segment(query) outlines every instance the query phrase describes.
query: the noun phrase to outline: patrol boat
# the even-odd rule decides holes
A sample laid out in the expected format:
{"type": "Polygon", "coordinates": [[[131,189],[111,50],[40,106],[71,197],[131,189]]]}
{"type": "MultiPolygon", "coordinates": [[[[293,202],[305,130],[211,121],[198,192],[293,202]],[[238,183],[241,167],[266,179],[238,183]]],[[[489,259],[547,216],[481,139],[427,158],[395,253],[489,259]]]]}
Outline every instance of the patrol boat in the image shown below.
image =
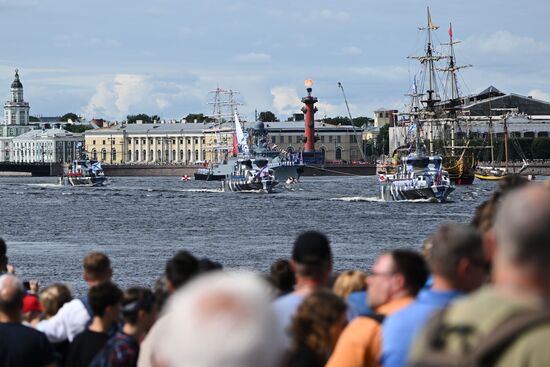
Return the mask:
{"type": "Polygon", "coordinates": [[[258,159],[254,160],[249,158],[239,158],[235,164],[233,173],[224,179],[222,187],[223,191],[231,191],[235,192],[242,191],[261,191],[270,193],[278,183],[275,177],[273,170],[269,168],[267,159],[258,159]]]}
{"type": "Polygon", "coordinates": [[[429,156],[420,154],[412,153],[402,159],[401,163],[397,168],[395,174],[380,174],[378,178],[380,183],[380,194],[382,199],[389,201],[414,200],[431,200],[439,202],[446,202],[448,195],[456,189],[451,184],[448,172],[443,170],[442,163],[442,157],[437,155],[429,156]]]}
{"type": "Polygon", "coordinates": [[[73,186],[88,186],[86,187],[102,186],[105,184],[106,180],[100,161],[84,159],[82,160],[74,160],[66,176],[67,176],[69,183],[73,186]]]}

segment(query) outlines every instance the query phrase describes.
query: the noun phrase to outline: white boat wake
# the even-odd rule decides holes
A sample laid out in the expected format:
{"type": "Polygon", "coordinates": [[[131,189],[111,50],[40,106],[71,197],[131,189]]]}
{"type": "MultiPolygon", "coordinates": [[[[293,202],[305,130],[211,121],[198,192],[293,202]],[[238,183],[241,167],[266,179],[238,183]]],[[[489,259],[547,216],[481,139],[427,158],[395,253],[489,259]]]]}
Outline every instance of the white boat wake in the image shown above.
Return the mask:
{"type": "Polygon", "coordinates": [[[219,193],[223,191],[220,189],[183,189],[179,191],[188,192],[195,192],[212,193],[219,193]]]}
{"type": "Polygon", "coordinates": [[[397,203],[401,202],[418,203],[426,203],[437,202],[436,198],[424,199],[405,200],[393,201],[388,201],[376,196],[370,197],[366,197],[359,196],[355,197],[350,197],[332,198],[329,200],[335,201],[358,202],[385,202],[390,203],[392,202],[397,203]]]}

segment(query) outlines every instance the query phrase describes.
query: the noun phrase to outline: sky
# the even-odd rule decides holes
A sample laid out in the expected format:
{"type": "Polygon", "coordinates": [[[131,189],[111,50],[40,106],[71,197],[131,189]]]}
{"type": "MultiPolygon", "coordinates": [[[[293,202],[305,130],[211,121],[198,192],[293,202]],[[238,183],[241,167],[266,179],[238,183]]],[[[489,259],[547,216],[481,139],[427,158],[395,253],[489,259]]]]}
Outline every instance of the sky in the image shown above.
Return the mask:
{"type": "Polygon", "coordinates": [[[317,117],[347,115],[344,99],[337,83],[342,82],[352,116],[372,116],[374,110],[381,108],[404,109],[414,76],[419,70],[418,63],[406,57],[422,54],[425,34],[417,29],[426,24],[426,7],[430,7],[433,23],[440,26],[434,37],[436,46],[448,41],[448,27],[452,21],[454,39],[463,41],[455,47],[458,64],[474,65],[459,72],[461,94],[476,93],[492,85],[506,93],[516,93],[550,101],[550,36],[547,19],[550,14],[550,3],[546,0],[476,0],[446,1],[388,0],[291,1],[239,0],[159,0],[153,1],[131,0],[0,0],[0,89],[7,100],[15,69],[19,68],[26,99],[34,116],[59,116],[71,111],[88,118],[122,120],[129,114],[145,113],[167,119],[179,119],[190,113],[212,114],[212,91],[218,87],[238,91],[239,112],[245,119],[254,120],[254,111],[273,111],[282,121],[301,108],[300,98],[305,96],[304,79],[314,79],[313,93],[319,100],[317,117]]]}

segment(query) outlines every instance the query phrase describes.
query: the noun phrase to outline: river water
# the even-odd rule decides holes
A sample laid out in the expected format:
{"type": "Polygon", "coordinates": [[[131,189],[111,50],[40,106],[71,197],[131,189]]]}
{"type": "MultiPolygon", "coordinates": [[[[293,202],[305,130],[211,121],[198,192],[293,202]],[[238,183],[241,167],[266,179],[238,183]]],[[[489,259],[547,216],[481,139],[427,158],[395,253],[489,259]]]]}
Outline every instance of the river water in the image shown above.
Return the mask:
{"type": "Polygon", "coordinates": [[[188,250],[198,257],[208,257],[221,263],[228,268],[242,268],[266,271],[275,259],[289,257],[295,235],[304,230],[314,229],[324,231],[330,238],[333,248],[335,270],[368,269],[382,249],[401,247],[420,248],[422,242],[442,221],[451,220],[468,223],[476,206],[489,196],[495,187],[494,183],[476,181],[475,185],[459,187],[449,198],[453,201],[443,204],[420,202],[382,202],[377,199],[378,185],[376,176],[364,177],[303,177],[301,184],[286,187],[283,183],[274,194],[218,192],[219,183],[198,181],[181,182],[178,177],[116,177],[111,179],[108,186],[100,188],[63,187],[56,184],[56,178],[0,177],[0,236],[7,241],[9,259],[22,279],[39,279],[43,285],[56,281],[67,282],[78,294],[86,287],[81,276],[81,260],[88,251],[103,251],[112,258],[114,273],[114,280],[123,287],[134,285],[152,286],[156,278],[163,273],[166,260],[180,249],[188,250]]]}

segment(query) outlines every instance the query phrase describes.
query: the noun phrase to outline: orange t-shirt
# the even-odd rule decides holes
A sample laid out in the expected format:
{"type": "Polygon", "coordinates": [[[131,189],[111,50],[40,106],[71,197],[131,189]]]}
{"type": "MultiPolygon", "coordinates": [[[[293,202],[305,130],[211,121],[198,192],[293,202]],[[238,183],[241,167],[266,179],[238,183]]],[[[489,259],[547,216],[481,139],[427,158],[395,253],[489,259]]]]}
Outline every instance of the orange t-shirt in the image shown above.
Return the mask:
{"type": "MultiPolygon", "coordinates": [[[[336,345],[335,349],[325,367],[374,367],[379,366],[379,359],[381,351],[381,324],[371,318],[362,316],[355,319],[347,326],[340,336],[336,345]]],[[[405,297],[390,302],[377,308],[376,312],[386,316],[398,311],[411,303],[415,299],[412,297],[405,297]]]]}

